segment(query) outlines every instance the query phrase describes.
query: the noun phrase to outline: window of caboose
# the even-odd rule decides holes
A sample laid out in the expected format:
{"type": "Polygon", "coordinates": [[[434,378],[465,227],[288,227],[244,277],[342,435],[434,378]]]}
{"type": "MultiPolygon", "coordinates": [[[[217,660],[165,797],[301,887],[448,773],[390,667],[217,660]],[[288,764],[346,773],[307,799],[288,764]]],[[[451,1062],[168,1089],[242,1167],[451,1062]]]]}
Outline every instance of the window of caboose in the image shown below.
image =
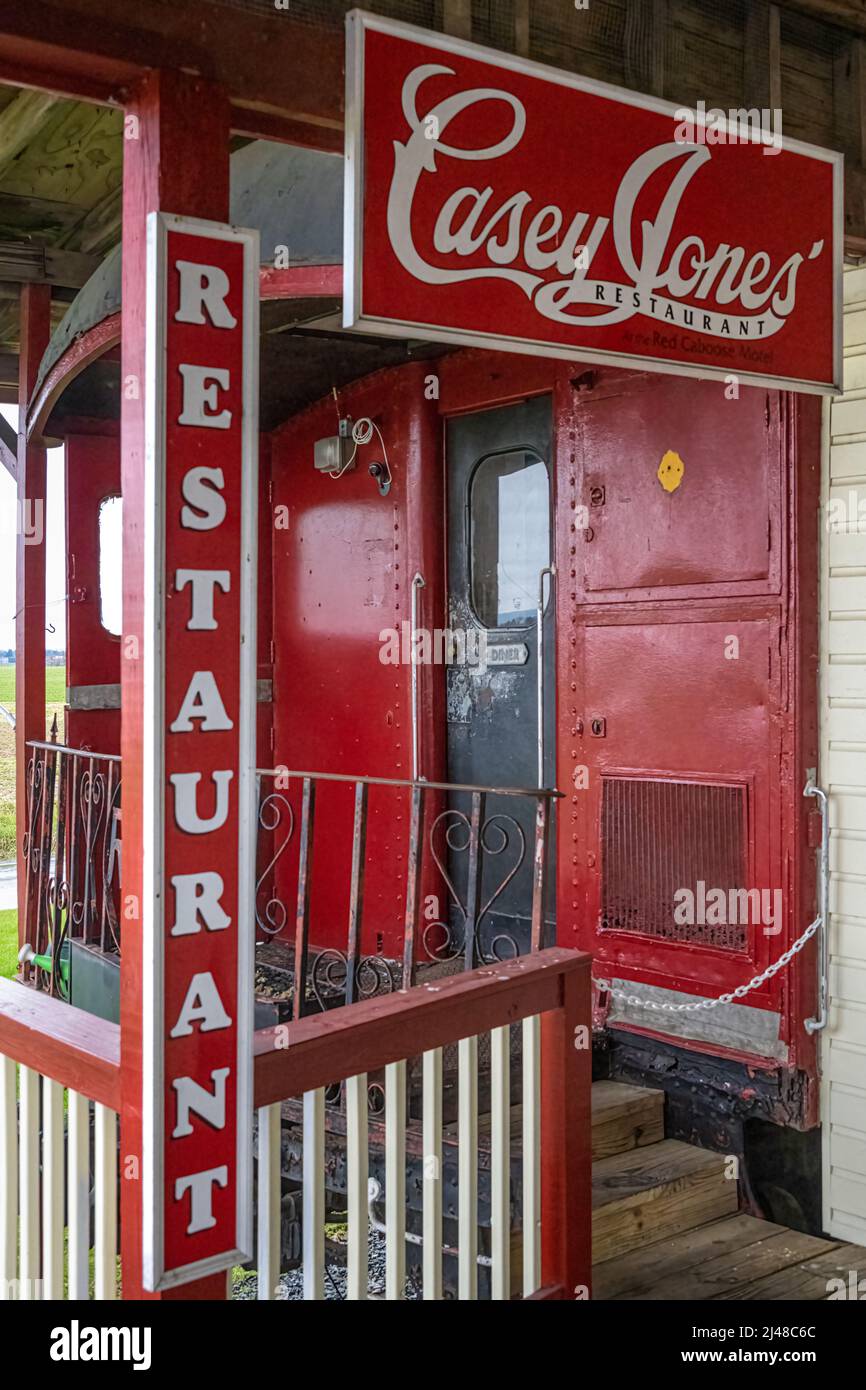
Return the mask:
{"type": "Polygon", "coordinates": [[[100,621],[103,628],[113,636],[120,636],[122,631],[122,596],[121,573],[122,545],[122,500],[120,496],[112,495],[101,500],[99,512],[99,563],[100,621]]]}
{"type": "Polygon", "coordinates": [[[484,627],[493,629],[529,627],[535,619],[540,571],[550,563],[550,511],[547,467],[533,451],[518,449],[484,457],[477,465],[470,480],[469,515],[472,602],[475,614],[484,627]]]}

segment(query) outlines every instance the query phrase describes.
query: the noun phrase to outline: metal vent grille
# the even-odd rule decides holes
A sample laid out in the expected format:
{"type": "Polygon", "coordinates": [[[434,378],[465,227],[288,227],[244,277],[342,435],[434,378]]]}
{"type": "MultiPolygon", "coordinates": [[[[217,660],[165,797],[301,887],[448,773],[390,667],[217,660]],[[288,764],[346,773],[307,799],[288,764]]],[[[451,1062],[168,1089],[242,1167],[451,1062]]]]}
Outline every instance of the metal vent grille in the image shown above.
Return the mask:
{"type": "Polygon", "coordinates": [[[744,787],[645,779],[604,778],[602,798],[602,929],[640,933],[663,939],[735,950],[746,948],[748,926],[743,920],[706,923],[698,919],[716,914],[701,912],[701,883],[705,894],[716,888],[724,891],[726,907],[718,916],[743,918],[742,912],[731,911],[730,891],[749,888],[746,837],[746,804],[744,787]],[[694,895],[695,907],[691,922],[676,921],[677,891],[687,889],[694,895]]]}

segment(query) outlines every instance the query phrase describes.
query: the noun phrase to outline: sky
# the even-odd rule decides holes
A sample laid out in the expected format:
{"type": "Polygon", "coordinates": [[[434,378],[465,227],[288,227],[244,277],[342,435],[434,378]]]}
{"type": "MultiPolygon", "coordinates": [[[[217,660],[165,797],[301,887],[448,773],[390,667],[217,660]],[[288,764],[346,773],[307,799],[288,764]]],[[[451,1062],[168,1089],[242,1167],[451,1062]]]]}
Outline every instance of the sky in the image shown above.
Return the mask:
{"type": "MultiPolygon", "coordinates": [[[[46,646],[50,649],[66,649],[64,597],[65,593],[65,508],[63,469],[63,447],[49,450],[47,457],[46,577],[47,623],[55,625],[55,633],[46,632],[46,646]]],[[[5,469],[0,466],[0,651],[15,646],[16,575],[16,521],[17,517],[16,484],[5,469]]],[[[17,429],[18,407],[0,404],[0,412],[13,427],[17,429]]]]}

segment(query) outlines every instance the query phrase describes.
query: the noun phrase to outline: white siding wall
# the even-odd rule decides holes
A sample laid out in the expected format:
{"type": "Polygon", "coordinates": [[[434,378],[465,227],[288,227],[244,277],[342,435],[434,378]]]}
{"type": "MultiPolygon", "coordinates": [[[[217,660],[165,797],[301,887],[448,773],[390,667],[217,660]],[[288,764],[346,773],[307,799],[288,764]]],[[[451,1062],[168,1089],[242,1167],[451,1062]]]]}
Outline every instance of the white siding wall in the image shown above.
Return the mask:
{"type": "Polygon", "coordinates": [[[821,783],[830,794],[831,840],[830,1024],[822,1040],[822,1113],[824,1141],[824,1225],[831,1235],[866,1244],[866,267],[848,270],[845,276],[845,358],[844,395],[829,403],[822,491],[821,783]]]}

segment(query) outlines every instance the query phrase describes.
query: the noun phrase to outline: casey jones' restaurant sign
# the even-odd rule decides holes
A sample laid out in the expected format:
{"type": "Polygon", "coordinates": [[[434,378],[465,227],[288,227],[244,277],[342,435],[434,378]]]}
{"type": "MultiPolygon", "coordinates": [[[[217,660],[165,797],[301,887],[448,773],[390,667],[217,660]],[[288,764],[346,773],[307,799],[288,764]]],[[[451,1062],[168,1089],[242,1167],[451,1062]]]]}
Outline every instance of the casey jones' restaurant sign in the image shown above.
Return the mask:
{"type": "Polygon", "coordinates": [[[752,381],[827,392],[841,383],[842,155],[760,133],[760,122],[736,113],[709,121],[702,111],[689,120],[680,107],[356,11],[348,15],[344,322],[349,328],[696,375],[741,376],[752,381]]]}
{"type": "Polygon", "coordinates": [[[254,849],[256,468],[258,340],[258,233],[153,212],[148,220],[146,435],[145,439],[144,844],[143,1117],[144,1283],[152,1292],[224,1269],[251,1255],[252,947],[254,849]]]}

